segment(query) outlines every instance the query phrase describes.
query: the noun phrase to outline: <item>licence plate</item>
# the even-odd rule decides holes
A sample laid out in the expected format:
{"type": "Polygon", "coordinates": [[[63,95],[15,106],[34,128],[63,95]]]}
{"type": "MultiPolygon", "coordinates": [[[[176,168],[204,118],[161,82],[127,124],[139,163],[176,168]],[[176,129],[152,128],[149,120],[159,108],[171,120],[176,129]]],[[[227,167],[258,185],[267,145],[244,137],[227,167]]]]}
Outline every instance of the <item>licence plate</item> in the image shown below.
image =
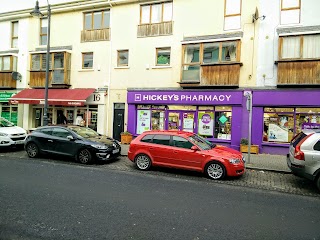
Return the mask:
{"type": "Polygon", "coordinates": [[[119,149],[116,149],[111,152],[114,154],[119,152],[119,149]]]}
{"type": "Polygon", "coordinates": [[[24,144],[24,140],[19,140],[14,143],[16,144],[24,144]]]}

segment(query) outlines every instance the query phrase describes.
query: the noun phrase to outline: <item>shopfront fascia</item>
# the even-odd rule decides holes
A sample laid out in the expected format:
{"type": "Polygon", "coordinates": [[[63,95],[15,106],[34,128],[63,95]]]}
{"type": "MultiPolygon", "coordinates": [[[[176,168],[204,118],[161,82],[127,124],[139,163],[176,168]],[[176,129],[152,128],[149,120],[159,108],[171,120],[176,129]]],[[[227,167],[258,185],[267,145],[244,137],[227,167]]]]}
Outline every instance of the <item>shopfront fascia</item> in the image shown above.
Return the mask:
{"type": "MultiPolygon", "coordinates": [[[[303,129],[320,128],[320,90],[306,89],[299,89],[295,90],[257,90],[253,91],[253,115],[252,130],[253,128],[252,143],[255,144],[260,145],[260,153],[279,154],[283,155],[288,153],[289,145],[292,138],[303,129]]],[[[246,129],[247,123],[244,123],[243,131],[247,131],[246,129]]]]}
{"type": "Polygon", "coordinates": [[[132,133],[136,136],[147,130],[182,130],[197,133],[212,142],[230,146],[238,150],[241,136],[242,108],[243,91],[157,91],[153,90],[149,91],[128,90],[127,100],[128,102],[128,131],[132,133]]]}
{"type": "Polygon", "coordinates": [[[2,91],[4,92],[0,92],[0,107],[1,117],[2,117],[12,122],[16,125],[18,125],[18,105],[10,104],[9,99],[10,97],[16,93],[17,92],[2,91]]]}

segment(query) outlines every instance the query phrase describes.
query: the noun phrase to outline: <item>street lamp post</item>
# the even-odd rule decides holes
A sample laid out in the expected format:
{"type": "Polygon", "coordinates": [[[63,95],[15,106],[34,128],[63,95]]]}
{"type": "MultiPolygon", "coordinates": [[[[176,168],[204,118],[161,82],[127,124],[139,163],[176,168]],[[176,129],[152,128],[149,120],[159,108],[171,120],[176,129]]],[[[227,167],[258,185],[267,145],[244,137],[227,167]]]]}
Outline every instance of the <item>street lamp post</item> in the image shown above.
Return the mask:
{"type": "MultiPolygon", "coordinates": [[[[49,74],[49,69],[50,45],[50,35],[51,15],[51,10],[49,2],[47,1],[47,19],[48,23],[47,30],[47,40],[46,59],[46,66],[45,85],[45,94],[44,99],[45,103],[44,104],[43,123],[44,126],[48,125],[48,94],[49,74]]],[[[38,0],[36,2],[36,4],[34,10],[30,13],[32,16],[37,17],[43,17],[44,15],[40,12],[38,0]]]]}

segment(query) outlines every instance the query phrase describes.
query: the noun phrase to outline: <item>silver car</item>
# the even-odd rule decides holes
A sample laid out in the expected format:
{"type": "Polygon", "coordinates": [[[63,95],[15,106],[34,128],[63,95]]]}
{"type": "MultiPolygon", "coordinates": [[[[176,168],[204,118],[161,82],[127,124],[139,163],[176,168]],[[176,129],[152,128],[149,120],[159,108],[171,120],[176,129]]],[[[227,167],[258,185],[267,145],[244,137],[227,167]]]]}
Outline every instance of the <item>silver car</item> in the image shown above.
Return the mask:
{"type": "Polygon", "coordinates": [[[311,180],[315,182],[318,189],[320,190],[320,129],[315,130],[304,130],[300,133],[295,136],[291,141],[289,150],[289,154],[287,156],[287,162],[288,166],[295,175],[303,177],[311,180]]]}

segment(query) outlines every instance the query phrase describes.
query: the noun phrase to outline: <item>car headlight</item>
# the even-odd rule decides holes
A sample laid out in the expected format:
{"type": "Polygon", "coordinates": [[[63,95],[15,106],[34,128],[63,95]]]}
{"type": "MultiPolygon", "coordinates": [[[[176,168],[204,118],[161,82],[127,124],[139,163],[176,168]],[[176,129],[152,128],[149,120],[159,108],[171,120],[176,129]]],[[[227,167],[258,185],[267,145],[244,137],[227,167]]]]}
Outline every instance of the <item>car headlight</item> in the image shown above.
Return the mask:
{"type": "Polygon", "coordinates": [[[97,144],[92,144],[91,146],[98,149],[107,149],[109,148],[105,145],[97,144]]]}
{"type": "Polygon", "coordinates": [[[5,133],[1,133],[0,131],[0,136],[7,136],[9,135],[5,133]]]}
{"type": "Polygon", "coordinates": [[[240,163],[240,160],[238,159],[229,159],[229,162],[232,164],[236,164],[240,163]]]}

